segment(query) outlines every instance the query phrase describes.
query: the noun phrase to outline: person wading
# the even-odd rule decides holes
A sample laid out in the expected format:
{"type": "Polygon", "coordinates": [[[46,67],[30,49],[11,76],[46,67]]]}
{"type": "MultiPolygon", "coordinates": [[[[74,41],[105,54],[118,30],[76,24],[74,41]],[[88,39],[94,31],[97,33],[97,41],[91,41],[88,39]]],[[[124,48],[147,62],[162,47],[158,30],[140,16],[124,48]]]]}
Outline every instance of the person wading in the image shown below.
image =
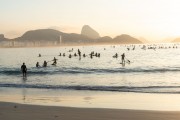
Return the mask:
{"type": "Polygon", "coordinates": [[[21,70],[23,74],[23,77],[26,77],[27,69],[26,65],[25,64],[24,62],[22,66],[21,65],[21,70]]]}

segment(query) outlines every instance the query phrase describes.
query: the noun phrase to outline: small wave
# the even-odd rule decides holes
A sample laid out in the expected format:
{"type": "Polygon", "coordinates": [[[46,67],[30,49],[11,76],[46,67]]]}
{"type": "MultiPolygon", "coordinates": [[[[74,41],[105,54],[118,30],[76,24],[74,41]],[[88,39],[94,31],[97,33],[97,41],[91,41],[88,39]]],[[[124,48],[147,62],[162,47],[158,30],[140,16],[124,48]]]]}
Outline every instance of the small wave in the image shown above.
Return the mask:
{"type": "Polygon", "coordinates": [[[17,88],[27,88],[44,89],[58,89],[75,90],[80,90],[97,91],[101,91],[118,92],[127,92],[144,93],[163,93],[176,94],[180,93],[180,86],[151,86],[139,87],[133,86],[135,87],[127,86],[81,86],[79,85],[75,86],[71,86],[55,85],[45,85],[37,84],[33,85],[29,84],[0,84],[0,87],[4,87],[17,88]]]}
{"type": "MultiPolygon", "coordinates": [[[[112,73],[156,73],[173,72],[180,72],[180,68],[153,68],[149,69],[139,68],[118,68],[106,69],[84,68],[58,68],[54,69],[48,68],[30,68],[27,73],[30,75],[42,75],[40,74],[46,75],[63,74],[98,74],[105,73],[103,74],[112,73]]],[[[8,68],[4,69],[1,69],[0,71],[0,75],[20,75],[21,73],[20,69],[13,69],[8,68]]]]}

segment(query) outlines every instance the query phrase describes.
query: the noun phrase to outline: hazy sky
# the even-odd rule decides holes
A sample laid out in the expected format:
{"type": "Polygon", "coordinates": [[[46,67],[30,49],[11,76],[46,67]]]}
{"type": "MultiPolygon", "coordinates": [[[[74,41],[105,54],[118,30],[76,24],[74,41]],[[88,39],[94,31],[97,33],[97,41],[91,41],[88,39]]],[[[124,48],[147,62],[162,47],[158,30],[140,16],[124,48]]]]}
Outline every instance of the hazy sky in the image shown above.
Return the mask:
{"type": "Polygon", "coordinates": [[[23,34],[26,31],[31,29],[48,28],[55,28],[60,30],[63,32],[69,32],[80,33],[83,25],[86,24],[90,25],[93,28],[100,33],[101,36],[108,35],[112,37],[122,34],[128,34],[138,38],[139,37],[143,37],[149,40],[159,40],[164,39],[169,37],[173,37],[180,36],[180,0],[0,0],[0,33],[4,33],[6,37],[16,37],[23,34]]]}

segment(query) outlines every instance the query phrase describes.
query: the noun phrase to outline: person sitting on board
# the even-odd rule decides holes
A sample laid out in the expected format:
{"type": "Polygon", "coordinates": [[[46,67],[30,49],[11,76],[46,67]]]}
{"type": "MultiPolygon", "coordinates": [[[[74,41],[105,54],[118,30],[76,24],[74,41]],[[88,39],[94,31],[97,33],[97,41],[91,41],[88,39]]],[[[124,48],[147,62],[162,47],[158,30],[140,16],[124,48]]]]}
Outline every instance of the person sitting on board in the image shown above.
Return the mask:
{"type": "Polygon", "coordinates": [[[57,64],[57,60],[59,60],[54,57],[53,61],[54,61],[52,65],[56,65],[57,64]]]}
{"type": "Polygon", "coordinates": [[[114,58],[118,58],[118,54],[117,53],[112,57],[114,58]]]}

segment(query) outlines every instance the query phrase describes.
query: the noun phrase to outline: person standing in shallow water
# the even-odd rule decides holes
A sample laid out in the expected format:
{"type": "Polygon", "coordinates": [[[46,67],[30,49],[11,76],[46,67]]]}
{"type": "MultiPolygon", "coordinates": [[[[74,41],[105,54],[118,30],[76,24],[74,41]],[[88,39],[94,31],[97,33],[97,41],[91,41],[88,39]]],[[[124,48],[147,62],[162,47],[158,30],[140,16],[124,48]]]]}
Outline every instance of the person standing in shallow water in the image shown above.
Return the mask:
{"type": "Polygon", "coordinates": [[[22,66],[21,65],[21,70],[23,74],[23,77],[26,77],[27,69],[26,65],[25,64],[24,62],[22,66]]]}
{"type": "Polygon", "coordinates": [[[45,61],[44,60],[43,67],[47,67],[47,62],[45,61]]]}
{"type": "Polygon", "coordinates": [[[80,58],[81,56],[81,52],[78,48],[78,54],[80,58]]]}
{"type": "Polygon", "coordinates": [[[37,68],[40,67],[39,62],[37,62],[36,65],[37,68]]]}
{"type": "Polygon", "coordinates": [[[121,56],[122,64],[125,64],[125,54],[124,52],[121,56]]]}

